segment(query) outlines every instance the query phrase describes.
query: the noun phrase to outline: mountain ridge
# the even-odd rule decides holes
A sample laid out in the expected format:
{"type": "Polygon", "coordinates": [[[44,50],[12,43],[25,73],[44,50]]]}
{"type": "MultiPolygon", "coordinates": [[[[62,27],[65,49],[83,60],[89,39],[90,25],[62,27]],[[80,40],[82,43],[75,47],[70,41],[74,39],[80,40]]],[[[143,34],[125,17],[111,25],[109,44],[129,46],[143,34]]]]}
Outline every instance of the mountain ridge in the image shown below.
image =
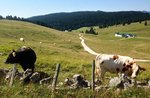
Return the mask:
{"type": "Polygon", "coordinates": [[[37,16],[32,16],[34,17],[27,18],[27,20],[33,23],[45,26],[59,30],[63,30],[61,31],[68,30],[72,30],[77,29],[82,27],[99,26],[103,28],[104,27],[113,26],[111,25],[125,24],[129,24],[133,22],[139,22],[143,21],[150,20],[150,14],[139,11],[125,11],[113,12],[95,11],[78,11],[76,12],[65,12],[49,14],[37,16]]]}

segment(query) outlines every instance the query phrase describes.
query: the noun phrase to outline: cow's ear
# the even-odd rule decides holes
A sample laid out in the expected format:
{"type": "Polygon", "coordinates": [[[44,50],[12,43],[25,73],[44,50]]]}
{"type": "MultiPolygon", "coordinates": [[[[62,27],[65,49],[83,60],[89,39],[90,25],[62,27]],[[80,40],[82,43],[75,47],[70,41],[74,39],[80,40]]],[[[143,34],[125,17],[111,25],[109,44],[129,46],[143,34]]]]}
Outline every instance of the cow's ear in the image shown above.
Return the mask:
{"type": "Polygon", "coordinates": [[[114,55],[113,58],[115,60],[119,58],[119,56],[118,55],[114,55]]]}
{"type": "Polygon", "coordinates": [[[146,69],[139,66],[139,70],[145,71],[146,69]]]}
{"type": "Polygon", "coordinates": [[[14,58],[16,56],[16,52],[13,48],[12,50],[12,54],[14,58]]]}

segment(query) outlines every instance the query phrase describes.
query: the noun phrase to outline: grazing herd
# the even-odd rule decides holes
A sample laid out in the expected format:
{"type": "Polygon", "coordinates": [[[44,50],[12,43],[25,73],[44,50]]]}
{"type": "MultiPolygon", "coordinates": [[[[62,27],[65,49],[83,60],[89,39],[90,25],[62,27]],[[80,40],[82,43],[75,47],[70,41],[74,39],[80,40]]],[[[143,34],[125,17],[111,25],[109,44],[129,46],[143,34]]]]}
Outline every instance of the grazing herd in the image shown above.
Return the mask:
{"type": "MultiPolygon", "coordinates": [[[[136,62],[136,60],[130,57],[126,56],[117,55],[113,55],[97,53],[92,50],[84,43],[84,39],[83,36],[80,36],[81,42],[81,44],[85,50],[94,55],[96,55],[95,64],[96,64],[95,73],[97,76],[97,78],[103,81],[104,79],[104,75],[106,72],[117,73],[124,73],[126,75],[132,77],[130,78],[135,78],[138,74],[140,70],[142,70],[144,71],[145,69],[139,66],[136,62]]],[[[24,83],[28,83],[32,80],[34,80],[34,82],[39,81],[38,79],[43,79],[41,75],[40,74],[35,72],[36,52],[35,54],[34,50],[29,47],[24,46],[19,49],[15,51],[16,50],[12,50],[10,54],[8,56],[5,62],[7,64],[17,64],[21,65],[21,66],[24,71],[24,72],[28,72],[29,68],[30,70],[27,76],[23,79],[24,83]],[[39,78],[35,77],[38,76],[39,78]]],[[[24,38],[20,38],[20,41],[24,42],[25,41],[24,38]]],[[[48,76],[44,77],[47,79],[48,78],[49,80],[49,77],[48,76]]],[[[69,79],[67,82],[68,83],[70,83],[69,79]]],[[[40,44],[42,43],[41,41],[40,44]]],[[[84,82],[83,80],[82,82],[84,82]]]]}

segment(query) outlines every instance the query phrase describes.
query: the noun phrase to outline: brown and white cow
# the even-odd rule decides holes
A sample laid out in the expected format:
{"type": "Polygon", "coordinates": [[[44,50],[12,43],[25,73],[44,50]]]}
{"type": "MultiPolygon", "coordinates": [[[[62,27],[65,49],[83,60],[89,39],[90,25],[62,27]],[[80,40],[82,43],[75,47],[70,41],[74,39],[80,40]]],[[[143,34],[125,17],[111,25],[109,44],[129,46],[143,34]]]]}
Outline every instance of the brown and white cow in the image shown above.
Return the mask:
{"type": "Polygon", "coordinates": [[[107,72],[116,73],[125,73],[125,75],[130,76],[132,77],[130,78],[135,78],[138,74],[140,70],[145,70],[145,69],[136,64],[135,60],[132,58],[127,56],[113,55],[104,54],[100,54],[98,55],[97,55],[95,60],[96,68],[96,73],[98,77],[103,79],[104,78],[104,74],[107,72]]]}
{"type": "Polygon", "coordinates": [[[82,36],[80,36],[81,42],[82,45],[85,50],[86,51],[94,55],[96,55],[96,57],[95,61],[96,67],[95,72],[98,77],[98,78],[103,80],[104,76],[104,75],[106,72],[117,73],[125,73],[125,75],[132,77],[130,78],[135,78],[138,74],[140,70],[143,70],[144,72],[145,69],[141,67],[135,62],[136,60],[128,56],[115,55],[105,54],[97,53],[95,52],[87,46],[84,42],[84,40],[82,36]]]}

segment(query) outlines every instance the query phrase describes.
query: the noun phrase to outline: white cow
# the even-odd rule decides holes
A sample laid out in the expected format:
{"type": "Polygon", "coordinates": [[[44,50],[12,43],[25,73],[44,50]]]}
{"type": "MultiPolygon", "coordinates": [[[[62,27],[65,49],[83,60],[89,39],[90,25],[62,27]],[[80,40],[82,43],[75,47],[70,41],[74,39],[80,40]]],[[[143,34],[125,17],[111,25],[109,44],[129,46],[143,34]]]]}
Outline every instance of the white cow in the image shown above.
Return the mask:
{"type": "Polygon", "coordinates": [[[25,39],[21,37],[20,40],[20,41],[25,42],[25,39]]]}
{"type": "MultiPolygon", "coordinates": [[[[147,60],[142,60],[134,59],[128,56],[115,55],[111,54],[107,54],[97,53],[95,52],[87,46],[84,42],[83,36],[80,36],[82,46],[84,47],[85,51],[86,51],[94,55],[96,55],[95,63],[96,67],[95,72],[98,77],[98,78],[103,80],[104,79],[104,75],[106,72],[117,73],[124,73],[129,76],[131,76],[131,78],[135,78],[138,74],[139,70],[143,70],[144,71],[145,69],[141,67],[138,65],[137,65],[136,61],[145,61],[147,60]]],[[[147,61],[149,61],[148,59],[147,61]]]]}

